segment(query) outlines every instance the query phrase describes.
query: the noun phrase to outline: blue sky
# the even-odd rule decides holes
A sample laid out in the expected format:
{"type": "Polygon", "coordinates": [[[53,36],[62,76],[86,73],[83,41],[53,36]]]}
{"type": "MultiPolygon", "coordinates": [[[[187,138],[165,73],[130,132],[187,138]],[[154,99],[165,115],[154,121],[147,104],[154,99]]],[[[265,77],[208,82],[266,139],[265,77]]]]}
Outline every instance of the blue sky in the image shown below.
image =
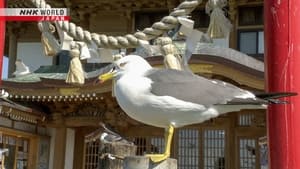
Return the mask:
{"type": "Polygon", "coordinates": [[[8,57],[4,56],[3,59],[2,75],[2,79],[7,79],[8,75],[8,64],[9,60],[8,57]]]}

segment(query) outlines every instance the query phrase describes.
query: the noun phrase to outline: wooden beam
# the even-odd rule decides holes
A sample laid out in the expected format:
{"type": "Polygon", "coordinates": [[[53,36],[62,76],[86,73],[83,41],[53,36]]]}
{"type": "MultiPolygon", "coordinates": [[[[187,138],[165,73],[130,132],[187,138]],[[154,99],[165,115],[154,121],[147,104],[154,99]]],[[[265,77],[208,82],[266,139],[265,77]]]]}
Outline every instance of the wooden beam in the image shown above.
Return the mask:
{"type": "Polygon", "coordinates": [[[97,127],[99,126],[99,122],[104,120],[98,117],[68,117],[70,118],[65,118],[65,125],[69,127],[74,127],[89,126],[93,126],[97,127]]]}

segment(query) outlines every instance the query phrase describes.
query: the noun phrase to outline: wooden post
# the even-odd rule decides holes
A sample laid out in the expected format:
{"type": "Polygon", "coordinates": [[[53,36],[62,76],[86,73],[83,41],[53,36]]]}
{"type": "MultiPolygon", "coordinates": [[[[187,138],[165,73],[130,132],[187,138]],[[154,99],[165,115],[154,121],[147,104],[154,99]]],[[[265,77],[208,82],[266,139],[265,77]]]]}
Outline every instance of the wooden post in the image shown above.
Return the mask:
{"type": "Polygon", "coordinates": [[[98,168],[102,168],[123,169],[123,158],[129,156],[135,155],[136,153],[136,146],[134,145],[124,143],[120,143],[116,142],[114,143],[108,143],[102,144],[100,152],[100,159],[98,164],[98,168]],[[111,159],[106,155],[110,155],[109,154],[116,158],[117,159],[111,159]]]}
{"type": "Polygon", "coordinates": [[[53,168],[58,169],[64,169],[65,161],[66,142],[66,133],[67,131],[65,127],[61,127],[63,128],[56,128],[55,140],[54,155],[54,161],[53,168]]]}
{"type": "Polygon", "coordinates": [[[5,165],[4,167],[5,161],[5,155],[1,154],[2,158],[1,156],[1,168],[0,169],[5,169],[5,165]]]}
{"type": "Polygon", "coordinates": [[[16,30],[15,30],[12,25],[12,27],[9,27],[9,54],[8,52],[9,56],[9,60],[8,73],[8,77],[12,77],[13,76],[13,72],[15,72],[16,68],[15,64],[17,56],[17,37],[16,33],[17,34],[16,30]]]}
{"type": "Polygon", "coordinates": [[[83,129],[81,128],[77,128],[75,131],[75,146],[73,147],[77,147],[74,150],[74,156],[73,165],[73,169],[82,169],[83,164],[84,146],[84,137],[85,133],[83,129]]]}
{"type": "Polygon", "coordinates": [[[124,169],[177,169],[177,160],[175,159],[168,158],[168,159],[163,161],[159,163],[153,163],[150,159],[149,157],[143,156],[129,156],[124,159],[124,169]]]}

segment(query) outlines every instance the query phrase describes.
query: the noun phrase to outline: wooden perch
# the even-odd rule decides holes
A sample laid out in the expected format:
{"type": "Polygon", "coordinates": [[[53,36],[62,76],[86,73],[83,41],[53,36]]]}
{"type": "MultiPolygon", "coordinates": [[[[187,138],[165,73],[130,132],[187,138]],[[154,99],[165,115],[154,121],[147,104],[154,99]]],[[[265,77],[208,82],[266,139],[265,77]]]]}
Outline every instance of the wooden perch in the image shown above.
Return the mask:
{"type": "Polygon", "coordinates": [[[150,159],[149,157],[143,156],[128,156],[127,158],[126,156],[123,163],[124,165],[123,169],[177,169],[177,161],[178,160],[169,158],[161,162],[157,163],[153,163],[150,159]]]}

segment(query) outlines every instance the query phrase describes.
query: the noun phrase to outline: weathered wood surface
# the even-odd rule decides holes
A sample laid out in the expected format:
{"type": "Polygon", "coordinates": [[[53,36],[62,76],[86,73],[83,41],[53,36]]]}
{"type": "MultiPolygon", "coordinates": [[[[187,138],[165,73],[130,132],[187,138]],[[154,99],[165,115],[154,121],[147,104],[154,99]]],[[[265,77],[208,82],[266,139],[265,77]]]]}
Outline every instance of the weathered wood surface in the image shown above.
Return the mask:
{"type": "Polygon", "coordinates": [[[98,164],[97,169],[123,169],[123,161],[126,156],[132,156],[136,154],[136,147],[137,146],[133,145],[118,143],[114,143],[110,144],[102,144],[102,146],[103,146],[99,155],[100,155],[99,163],[98,164]]]}
{"type": "Polygon", "coordinates": [[[149,157],[141,156],[129,156],[125,158],[123,164],[124,164],[124,168],[122,169],[177,169],[177,161],[178,160],[169,158],[161,162],[157,163],[153,163],[150,159],[149,157]]]}

